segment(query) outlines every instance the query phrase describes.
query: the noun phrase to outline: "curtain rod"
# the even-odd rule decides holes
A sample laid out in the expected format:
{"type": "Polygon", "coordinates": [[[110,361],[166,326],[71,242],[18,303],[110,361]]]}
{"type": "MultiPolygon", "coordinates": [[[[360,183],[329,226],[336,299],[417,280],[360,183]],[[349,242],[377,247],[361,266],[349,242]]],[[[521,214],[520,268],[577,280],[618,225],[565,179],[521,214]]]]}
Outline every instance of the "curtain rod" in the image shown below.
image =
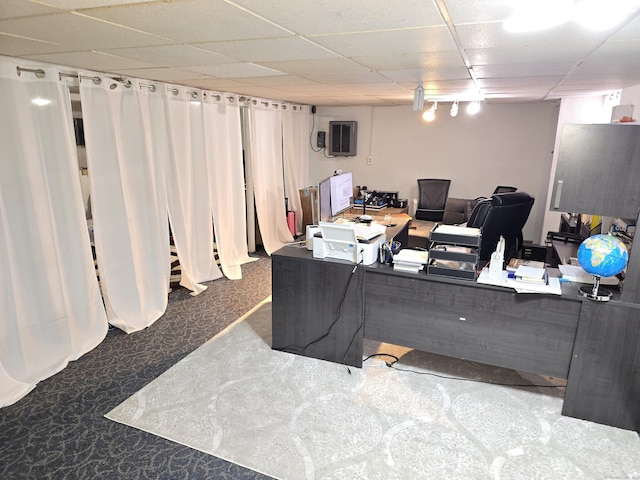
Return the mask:
{"type": "MultiPolygon", "coordinates": [[[[76,73],[70,73],[58,72],[59,78],[65,77],[78,78],[80,81],[84,79],[92,80],[96,85],[100,84],[102,80],[100,76],[87,76],[76,73]]],[[[20,76],[23,72],[34,73],[38,79],[46,77],[46,71],[40,68],[34,69],[16,66],[17,75],[20,76]]],[[[132,85],[131,81],[122,77],[109,77],[113,80],[121,83],[128,88],[132,85]]],[[[242,103],[248,103],[257,104],[257,100],[244,96],[239,96],[238,101],[242,103]]],[[[156,92],[156,85],[149,83],[139,83],[141,88],[149,88],[151,92],[156,92]]],[[[167,90],[175,95],[179,94],[179,88],[167,86],[167,90]]],[[[271,103],[272,106],[286,110],[287,106],[286,104],[271,103]]],[[[197,98],[198,92],[194,90],[188,91],[192,98],[197,98]]],[[[214,94],[209,96],[219,101],[221,100],[221,94],[214,94]]],[[[226,96],[228,102],[235,102],[235,96],[226,96]]],[[[269,101],[260,101],[265,106],[269,106],[269,101]]],[[[293,105],[292,108],[295,112],[300,107],[293,105]]],[[[203,95],[207,97],[207,91],[203,91],[203,95]]],[[[115,88],[114,84],[111,88],[115,88]]]]}

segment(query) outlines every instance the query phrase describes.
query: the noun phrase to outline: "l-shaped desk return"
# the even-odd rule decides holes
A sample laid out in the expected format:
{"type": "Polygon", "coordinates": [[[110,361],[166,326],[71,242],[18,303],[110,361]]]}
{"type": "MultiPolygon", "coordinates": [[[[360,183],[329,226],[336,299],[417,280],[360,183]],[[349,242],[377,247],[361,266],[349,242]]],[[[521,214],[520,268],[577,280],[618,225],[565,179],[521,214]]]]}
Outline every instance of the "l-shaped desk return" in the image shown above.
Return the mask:
{"type": "Polygon", "coordinates": [[[637,374],[640,363],[640,325],[636,320],[640,310],[612,305],[593,304],[581,298],[573,284],[563,283],[563,295],[518,294],[509,289],[480,284],[470,281],[399,272],[388,265],[376,264],[356,268],[349,262],[327,259],[315,259],[309,251],[295,247],[285,247],[272,255],[272,344],[275,349],[354,366],[362,367],[363,338],[395,344],[443,355],[524,371],[568,379],[562,414],[636,431],[640,430],[640,387],[637,374]],[[338,319],[338,309],[346,287],[347,289],[338,319]],[[619,308],[610,324],[611,308],[619,308]],[[608,337],[615,338],[616,343],[607,343],[608,337]]]}

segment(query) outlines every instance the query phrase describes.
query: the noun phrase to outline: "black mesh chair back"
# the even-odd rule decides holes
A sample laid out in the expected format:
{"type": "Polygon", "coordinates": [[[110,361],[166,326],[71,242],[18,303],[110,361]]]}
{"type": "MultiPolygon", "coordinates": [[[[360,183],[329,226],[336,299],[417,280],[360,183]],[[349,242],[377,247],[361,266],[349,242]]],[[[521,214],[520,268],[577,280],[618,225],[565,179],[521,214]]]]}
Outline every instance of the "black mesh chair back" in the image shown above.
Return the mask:
{"type": "Polygon", "coordinates": [[[415,215],[417,219],[439,222],[443,219],[445,207],[451,180],[447,179],[417,179],[418,184],[419,194],[417,210],[415,215]]]}

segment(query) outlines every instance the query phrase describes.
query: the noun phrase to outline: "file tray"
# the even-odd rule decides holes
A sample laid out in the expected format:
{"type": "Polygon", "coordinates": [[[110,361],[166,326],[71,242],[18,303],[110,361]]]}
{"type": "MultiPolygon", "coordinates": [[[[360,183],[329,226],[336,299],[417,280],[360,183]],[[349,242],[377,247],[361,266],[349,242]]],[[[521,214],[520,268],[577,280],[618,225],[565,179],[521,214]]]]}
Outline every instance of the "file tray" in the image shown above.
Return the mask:
{"type": "Polygon", "coordinates": [[[430,241],[436,243],[443,243],[457,245],[476,247],[480,247],[481,237],[481,231],[479,228],[465,227],[454,225],[437,225],[430,231],[430,241]]]}
{"type": "Polygon", "coordinates": [[[463,262],[468,262],[477,265],[477,248],[473,247],[468,247],[449,245],[445,245],[439,244],[432,247],[429,251],[429,256],[431,259],[442,260],[449,260],[463,262]]]}
{"type": "Polygon", "coordinates": [[[469,268],[450,268],[437,263],[437,261],[427,264],[427,275],[435,275],[463,279],[476,280],[478,274],[475,266],[464,262],[464,264],[469,266],[469,268]]]}

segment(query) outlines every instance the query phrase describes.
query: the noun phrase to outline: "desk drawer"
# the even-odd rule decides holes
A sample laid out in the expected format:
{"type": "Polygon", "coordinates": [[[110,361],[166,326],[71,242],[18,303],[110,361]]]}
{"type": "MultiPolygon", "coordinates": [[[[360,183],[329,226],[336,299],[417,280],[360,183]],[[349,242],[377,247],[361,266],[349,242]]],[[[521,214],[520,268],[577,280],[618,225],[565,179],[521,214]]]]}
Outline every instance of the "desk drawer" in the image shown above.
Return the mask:
{"type": "Polygon", "coordinates": [[[395,275],[384,272],[366,271],[365,338],[393,343],[430,352],[514,369],[559,377],[567,378],[581,305],[579,301],[552,295],[518,294],[510,290],[483,286],[475,283],[447,282],[422,276],[411,277],[395,275]]]}

